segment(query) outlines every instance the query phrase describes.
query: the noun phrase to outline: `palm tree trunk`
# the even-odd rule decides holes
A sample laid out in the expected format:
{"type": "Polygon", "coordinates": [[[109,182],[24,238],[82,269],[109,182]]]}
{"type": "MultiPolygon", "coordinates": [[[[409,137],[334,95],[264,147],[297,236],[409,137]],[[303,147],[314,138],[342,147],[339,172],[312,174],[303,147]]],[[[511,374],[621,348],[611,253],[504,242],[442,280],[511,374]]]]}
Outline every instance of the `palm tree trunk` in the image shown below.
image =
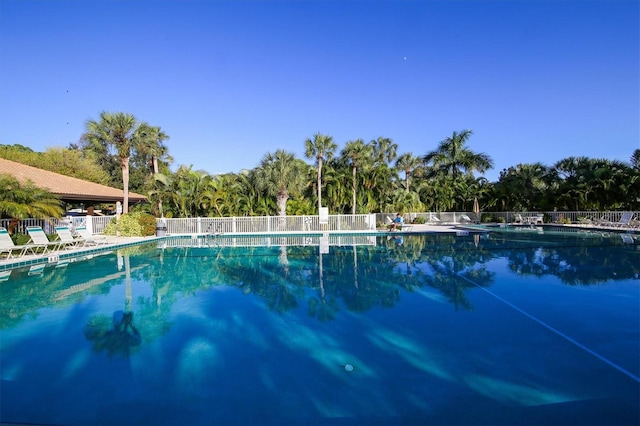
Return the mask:
{"type": "Polygon", "coordinates": [[[322,161],[322,157],[318,157],[318,163],[317,182],[317,186],[318,206],[318,212],[320,212],[322,206],[322,202],[321,177],[322,161]]]}
{"type": "Polygon", "coordinates": [[[276,201],[278,209],[278,214],[283,217],[286,216],[286,206],[288,198],[288,193],[282,191],[277,194],[276,201]]]}
{"type": "Polygon", "coordinates": [[[154,155],[152,158],[153,170],[153,175],[158,174],[159,170],[158,163],[158,157],[154,155]]]}
{"type": "Polygon", "coordinates": [[[129,199],[129,157],[121,157],[121,163],[123,183],[123,212],[124,214],[128,213],[129,199]]]}
{"type": "Polygon", "coordinates": [[[352,175],[353,180],[352,183],[352,214],[355,215],[356,213],[356,167],[353,167],[352,172],[353,177],[352,175]]]}

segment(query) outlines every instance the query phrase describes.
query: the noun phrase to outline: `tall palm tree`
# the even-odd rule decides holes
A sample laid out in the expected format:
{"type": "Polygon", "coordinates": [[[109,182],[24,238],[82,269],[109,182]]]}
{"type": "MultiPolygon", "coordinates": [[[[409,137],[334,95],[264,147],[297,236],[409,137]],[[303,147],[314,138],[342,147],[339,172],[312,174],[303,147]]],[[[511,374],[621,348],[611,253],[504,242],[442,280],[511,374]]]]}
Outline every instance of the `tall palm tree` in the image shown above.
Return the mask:
{"type": "Polygon", "coordinates": [[[296,158],[295,154],[282,150],[278,150],[273,153],[267,153],[263,158],[258,172],[260,177],[263,188],[268,194],[275,195],[278,209],[278,215],[282,217],[286,216],[286,206],[290,195],[300,193],[306,183],[306,168],[309,166],[301,160],[296,158]]]}
{"type": "Polygon", "coordinates": [[[308,158],[315,158],[317,163],[317,191],[318,213],[322,206],[322,173],[323,161],[331,159],[337,148],[337,146],[334,142],[332,137],[318,133],[316,133],[312,139],[305,139],[305,156],[308,158]]]}
{"type": "Polygon", "coordinates": [[[370,143],[373,149],[373,154],[374,160],[377,165],[389,165],[397,156],[397,151],[398,145],[394,143],[392,139],[383,137],[379,137],[376,139],[371,141],[370,143]]]}
{"type": "Polygon", "coordinates": [[[424,163],[431,163],[438,175],[449,175],[456,181],[462,173],[472,173],[475,171],[482,173],[493,167],[493,160],[487,154],[481,153],[476,153],[466,147],[467,141],[473,133],[472,130],[464,130],[459,133],[454,131],[452,136],[441,141],[437,149],[426,154],[423,158],[424,163]]]}
{"type": "Polygon", "coordinates": [[[99,121],[91,120],[87,121],[86,126],[86,132],[82,137],[91,142],[113,146],[120,161],[123,185],[123,213],[128,213],[129,195],[129,161],[135,133],[138,126],[137,120],[134,115],[120,112],[116,113],[103,112],[101,112],[99,121]]]}
{"type": "Polygon", "coordinates": [[[150,126],[147,122],[142,122],[137,129],[135,137],[135,147],[138,153],[149,159],[151,172],[154,175],[159,173],[158,161],[162,158],[171,159],[168,155],[168,148],[162,143],[170,138],[159,126],[150,126]]]}
{"type": "Polygon", "coordinates": [[[635,149],[630,159],[631,164],[632,168],[638,171],[640,171],[640,149],[635,149]]]}
{"type": "Polygon", "coordinates": [[[410,177],[414,170],[418,168],[421,164],[421,160],[417,157],[410,153],[405,153],[398,158],[395,164],[396,168],[405,172],[405,188],[406,192],[410,192],[410,177]]]}
{"type": "MultiPolygon", "coordinates": [[[[149,165],[150,178],[153,180],[149,184],[153,186],[159,181],[155,178],[159,173],[159,168],[158,164],[159,158],[163,157],[172,160],[168,155],[168,148],[162,143],[170,137],[161,130],[160,126],[150,126],[147,122],[142,122],[138,127],[134,136],[134,141],[135,149],[140,156],[144,158],[144,162],[149,165]]],[[[162,214],[162,200],[158,198],[158,203],[157,207],[159,214],[162,214]]]]}
{"type": "Polygon", "coordinates": [[[356,175],[358,168],[364,167],[368,161],[370,161],[372,153],[372,146],[364,143],[363,139],[359,139],[352,141],[348,141],[345,147],[342,151],[342,156],[346,158],[352,169],[352,214],[356,215],[356,204],[357,184],[356,175]]]}

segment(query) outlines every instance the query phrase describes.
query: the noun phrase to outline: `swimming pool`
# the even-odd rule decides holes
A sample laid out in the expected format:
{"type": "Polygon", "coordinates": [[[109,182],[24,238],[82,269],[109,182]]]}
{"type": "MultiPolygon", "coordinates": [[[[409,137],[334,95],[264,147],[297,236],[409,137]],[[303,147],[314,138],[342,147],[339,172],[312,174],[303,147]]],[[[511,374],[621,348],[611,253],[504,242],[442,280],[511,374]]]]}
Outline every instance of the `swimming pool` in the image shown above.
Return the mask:
{"type": "Polygon", "coordinates": [[[1,284],[1,422],[54,424],[638,424],[640,414],[640,244],[617,235],[585,238],[579,235],[510,234],[492,233],[485,235],[401,235],[338,241],[328,245],[309,239],[293,245],[280,245],[277,238],[247,248],[245,242],[225,236],[214,241],[166,239],[165,243],[140,245],[80,261],[31,270],[15,270],[1,284]]]}

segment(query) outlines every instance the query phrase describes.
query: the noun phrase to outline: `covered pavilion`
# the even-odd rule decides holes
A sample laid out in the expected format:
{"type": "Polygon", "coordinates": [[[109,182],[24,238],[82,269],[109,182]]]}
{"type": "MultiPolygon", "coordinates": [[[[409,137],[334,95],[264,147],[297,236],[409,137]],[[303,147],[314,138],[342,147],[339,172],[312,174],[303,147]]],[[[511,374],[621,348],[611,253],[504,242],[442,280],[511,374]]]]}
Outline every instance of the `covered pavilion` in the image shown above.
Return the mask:
{"type": "MultiPolygon", "coordinates": [[[[62,201],[74,205],[82,204],[86,207],[88,215],[92,215],[94,205],[99,203],[116,204],[119,200],[122,204],[124,195],[122,189],[115,188],[56,173],[8,160],[0,158],[0,174],[7,174],[12,176],[22,183],[30,181],[37,187],[44,189],[57,196],[62,201]]],[[[129,203],[133,204],[147,201],[146,196],[129,191],[129,203]]]]}

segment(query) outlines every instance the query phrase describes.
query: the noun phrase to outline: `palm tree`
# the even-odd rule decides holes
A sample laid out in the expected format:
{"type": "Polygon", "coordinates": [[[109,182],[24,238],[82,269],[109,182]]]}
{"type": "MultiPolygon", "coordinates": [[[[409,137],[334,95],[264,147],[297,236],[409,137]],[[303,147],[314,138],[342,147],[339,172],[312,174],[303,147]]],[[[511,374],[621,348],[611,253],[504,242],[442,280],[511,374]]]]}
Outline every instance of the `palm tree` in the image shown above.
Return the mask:
{"type": "Polygon", "coordinates": [[[432,163],[438,175],[450,175],[456,181],[461,173],[472,173],[475,171],[482,173],[493,167],[493,161],[487,154],[481,153],[476,153],[465,147],[468,140],[472,134],[472,130],[464,130],[459,133],[453,132],[452,136],[441,141],[437,149],[426,154],[423,158],[424,163],[432,163]]]}
{"type": "Polygon", "coordinates": [[[305,156],[308,158],[315,158],[317,162],[317,191],[318,213],[322,206],[322,173],[323,161],[331,159],[337,147],[337,146],[334,142],[332,137],[318,133],[313,136],[313,140],[309,139],[305,139],[305,156]]]}
{"type": "Polygon", "coordinates": [[[399,170],[405,171],[405,188],[406,192],[410,192],[410,177],[414,170],[418,168],[421,164],[421,160],[417,157],[410,153],[407,153],[400,156],[396,162],[395,167],[399,170]]]}
{"type": "Polygon", "coordinates": [[[263,158],[258,172],[260,177],[260,181],[263,188],[269,195],[275,195],[278,209],[278,215],[282,217],[286,216],[286,209],[287,201],[291,195],[301,192],[306,182],[306,168],[309,166],[301,160],[296,158],[294,154],[283,150],[278,150],[274,153],[267,153],[263,158]]]}
{"type": "Polygon", "coordinates": [[[396,158],[398,145],[389,138],[379,137],[375,140],[372,140],[370,143],[373,149],[373,158],[377,165],[388,165],[396,158]]]}
{"type": "Polygon", "coordinates": [[[630,160],[632,168],[638,171],[640,171],[640,149],[636,149],[633,153],[630,160]]]}
{"type": "Polygon", "coordinates": [[[164,141],[169,139],[169,135],[164,132],[159,126],[150,126],[147,122],[141,123],[136,132],[135,148],[137,152],[149,160],[150,164],[150,168],[153,175],[159,173],[158,160],[164,157],[171,161],[172,159],[168,155],[168,149],[163,143],[164,141]]]}
{"type": "Polygon", "coordinates": [[[9,217],[13,219],[9,228],[9,232],[12,233],[19,220],[27,218],[37,218],[48,219],[52,217],[58,218],[62,216],[64,212],[58,199],[53,195],[47,191],[34,185],[31,181],[21,184],[17,179],[10,175],[6,174],[0,174],[0,188],[4,188],[0,193],[0,217],[9,217]]]}
{"type": "Polygon", "coordinates": [[[358,168],[362,168],[371,157],[372,153],[372,146],[365,144],[361,138],[354,141],[348,141],[341,155],[347,159],[352,169],[352,214],[356,215],[356,202],[357,184],[356,175],[358,168]]]}
{"type": "Polygon", "coordinates": [[[123,213],[128,213],[129,193],[129,160],[135,134],[138,124],[134,115],[120,112],[116,113],[109,113],[104,111],[101,112],[99,121],[91,120],[87,121],[86,126],[87,131],[83,136],[83,138],[93,143],[115,147],[120,163],[122,173],[123,189],[123,213]]]}

